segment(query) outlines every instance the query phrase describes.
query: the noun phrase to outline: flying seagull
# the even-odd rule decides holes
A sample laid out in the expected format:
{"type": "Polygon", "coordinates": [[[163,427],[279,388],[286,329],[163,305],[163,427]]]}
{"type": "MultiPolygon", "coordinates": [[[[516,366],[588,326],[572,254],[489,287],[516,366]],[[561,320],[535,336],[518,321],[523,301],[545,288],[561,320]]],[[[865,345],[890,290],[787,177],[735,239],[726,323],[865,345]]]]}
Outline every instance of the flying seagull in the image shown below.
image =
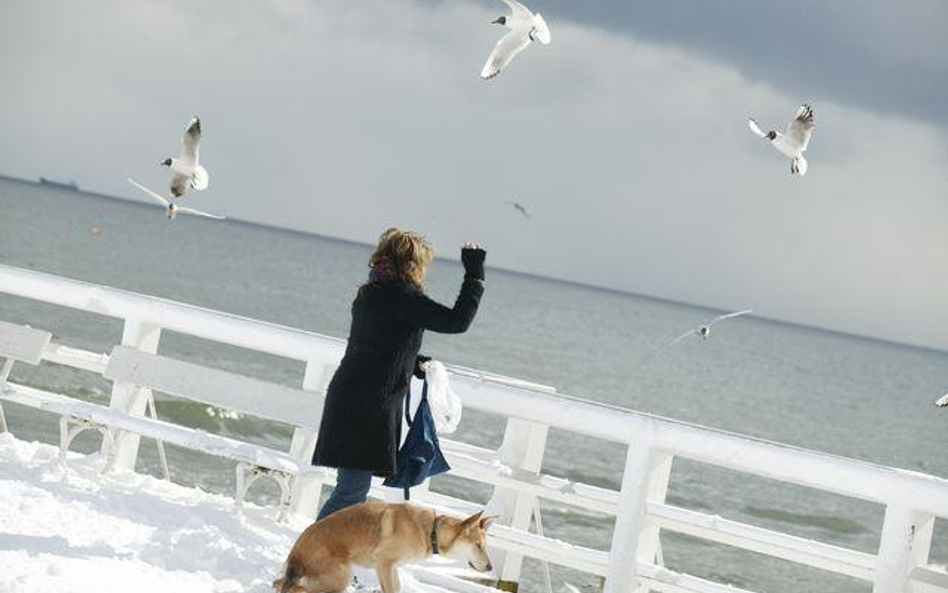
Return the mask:
{"type": "Polygon", "coordinates": [[[751,118],[748,123],[750,128],[756,135],[769,141],[774,147],[791,160],[791,174],[806,175],[808,164],[802,153],[806,150],[815,126],[813,109],[808,104],[803,104],[799,108],[793,121],[788,124],[786,132],[782,134],[772,130],[765,134],[755,120],[751,118]]]}
{"type": "Polygon", "coordinates": [[[501,16],[490,23],[506,27],[510,31],[498,41],[482,69],[481,78],[488,79],[494,77],[511,62],[513,58],[533,41],[537,40],[545,45],[551,43],[551,37],[549,29],[543,17],[538,13],[534,14],[522,4],[516,0],[500,0],[511,8],[511,16],[501,16]]]}
{"type": "Polygon", "coordinates": [[[198,191],[204,191],[208,186],[209,180],[207,171],[199,163],[199,151],[202,132],[200,119],[195,115],[190,121],[181,140],[181,147],[177,158],[167,158],[160,164],[169,167],[173,173],[170,189],[171,195],[177,198],[185,194],[189,186],[198,191]]]}
{"type": "Polygon", "coordinates": [[[946,394],[943,396],[935,402],[935,405],[939,407],[948,407],[948,394],[946,394]]]}
{"type": "Polygon", "coordinates": [[[509,200],[505,201],[505,203],[511,206],[518,211],[525,217],[529,218],[530,216],[526,208],[520,203],[509,200]]]}
{"type": "Polygon", "coordinates": [[[169,220],[175,219],[178,214],[189,214],[221,220],[227,217],[212,214],[191,208],[178,206],[169,200],[147,188],[133,179],[128,178],[128,181],[133,185],[146,193],[159,202],[165,207],[166,215],[169,220]]]}
{"type": "Polygon", "coordinates": [[[674,346],[679,342],[693,335],[697,335],[704,339],[708,339],[711,329],[714,324],[724,320],[730,319],[750,314],[753,310],[744,310],[719,316],[710,321],[709,323],[687,331],[676,338],[656,353],[655,356],[657,356],[663,352],[674,346]]]}

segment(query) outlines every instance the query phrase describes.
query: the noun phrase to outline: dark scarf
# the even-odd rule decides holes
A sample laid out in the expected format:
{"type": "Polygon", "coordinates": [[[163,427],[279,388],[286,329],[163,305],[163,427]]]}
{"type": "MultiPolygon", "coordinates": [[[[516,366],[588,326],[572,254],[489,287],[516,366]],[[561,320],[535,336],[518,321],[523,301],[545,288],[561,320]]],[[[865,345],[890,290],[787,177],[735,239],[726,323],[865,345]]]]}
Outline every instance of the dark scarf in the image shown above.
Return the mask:
{"type": "Polygon", "coordinates": [[[393,281],[396,277],[391,268],[390,264],[386,261],[383,260],[370,267],[368,278],[369,283],[381,283],[393,281]]]}

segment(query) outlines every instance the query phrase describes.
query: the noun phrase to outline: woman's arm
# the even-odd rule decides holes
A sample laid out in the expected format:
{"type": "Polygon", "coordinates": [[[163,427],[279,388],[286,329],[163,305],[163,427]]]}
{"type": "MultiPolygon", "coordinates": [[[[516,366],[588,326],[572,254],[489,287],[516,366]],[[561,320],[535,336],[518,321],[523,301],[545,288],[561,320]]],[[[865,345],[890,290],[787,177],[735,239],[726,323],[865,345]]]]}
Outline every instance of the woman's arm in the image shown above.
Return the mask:
{"type": "Polygon", "coordinates": [[[408,323],[441,333],[462,333],[468,329],[477,311],[480,299],[484,290],[484,260],[487,254],[482,248],[465,246],[462,250],[461,258],[465,268],[465,278],[454,306],[450,308],[438,303],[421,293],[411,295],[404,309],[404,316],[408,323]]]}

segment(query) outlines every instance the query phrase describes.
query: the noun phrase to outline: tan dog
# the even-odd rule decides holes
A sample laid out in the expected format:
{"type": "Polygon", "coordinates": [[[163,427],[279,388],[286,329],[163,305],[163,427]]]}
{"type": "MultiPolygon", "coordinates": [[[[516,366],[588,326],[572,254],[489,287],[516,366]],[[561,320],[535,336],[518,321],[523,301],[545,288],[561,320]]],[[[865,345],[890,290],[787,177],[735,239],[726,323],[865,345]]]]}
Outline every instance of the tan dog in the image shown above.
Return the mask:
{"type": "Polygon", "coordinates": [[[401,589],[396,567],[403,563],[423,560],[435,553],[465,562],[473,569],[484,572],[493,570],[485,548],[486,530],[495,517],[484,517],[482,512],[463,520],[439,514],[434,511],[406,503],[365,502],[340,510],[308,527],[298,538],[287,559],[284,576],[273,582],[273,587],[284,593],[335,593],[344,591],[351,583],[351,564],[376,569],[383,593],[397,593],[401,589]]]}

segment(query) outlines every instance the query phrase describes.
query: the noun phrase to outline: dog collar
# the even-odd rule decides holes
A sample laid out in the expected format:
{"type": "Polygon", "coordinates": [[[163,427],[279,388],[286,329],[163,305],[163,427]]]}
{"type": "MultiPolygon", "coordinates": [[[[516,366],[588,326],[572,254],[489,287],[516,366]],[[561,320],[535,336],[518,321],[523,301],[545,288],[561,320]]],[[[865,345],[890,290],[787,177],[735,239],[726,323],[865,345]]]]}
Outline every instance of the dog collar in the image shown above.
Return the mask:
{"type": "Polygon", "coordinates": [[[439,517],[436,515],[435,516],[429,538],[429,540],[433,556],[434,555],[439,555],[439,549],[438,542],[437,529],[439,521],[439,517]]]}

